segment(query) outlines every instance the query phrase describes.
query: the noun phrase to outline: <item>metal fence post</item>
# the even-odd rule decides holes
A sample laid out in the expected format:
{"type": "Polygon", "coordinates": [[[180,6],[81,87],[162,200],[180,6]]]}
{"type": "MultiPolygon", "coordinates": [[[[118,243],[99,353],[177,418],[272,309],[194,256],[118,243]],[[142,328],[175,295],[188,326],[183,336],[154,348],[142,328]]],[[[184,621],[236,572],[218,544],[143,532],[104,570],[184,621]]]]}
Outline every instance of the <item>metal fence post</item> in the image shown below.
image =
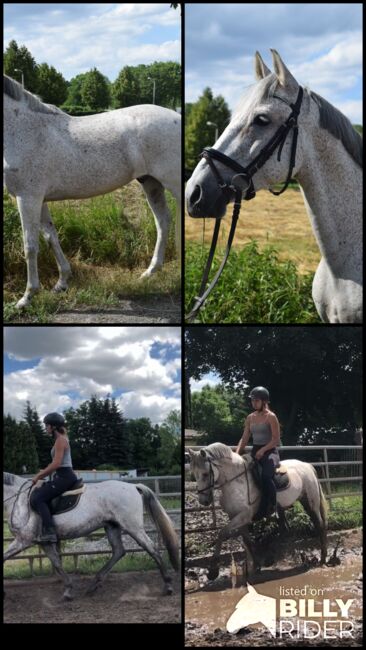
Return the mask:
{"type": "Polygon", "coordinates": [[[325,467],[325,471],[327,480],[326,486],[327,484],[327,492],[330,497],[329,502],[329,509],[332,510],[332,502],[331,485],[329,481],[329,474],[328,457],[327,450],[325,446],[323,450],[324,458],[324,462],[326,463],[325,467]]]}

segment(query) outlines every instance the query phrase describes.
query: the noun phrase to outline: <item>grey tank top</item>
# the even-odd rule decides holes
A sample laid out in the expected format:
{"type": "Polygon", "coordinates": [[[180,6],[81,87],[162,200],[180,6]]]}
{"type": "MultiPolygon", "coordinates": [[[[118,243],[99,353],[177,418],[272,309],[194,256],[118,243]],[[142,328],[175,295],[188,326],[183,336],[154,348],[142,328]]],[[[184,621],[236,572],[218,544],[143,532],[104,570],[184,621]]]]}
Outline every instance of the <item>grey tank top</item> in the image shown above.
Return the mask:
{"type": "MultiPolygon", "coordinates": [[[[71,455],[70,444],[67,445],[69,446],[65,449],[64,454],[60,467],[71,467],[72,469],[72,462],[71,455]]],[[[51,454],[53,460],[54,459],[55,451],[55,447],[54,446],[51,450],[51,454]]]]}
{"type": "Polygon", "coordinates": [[[267,422],[262,423],[250,423],[250,432],[253,438],[253,445],[265,445],[269,443],[272,438],[272,432],[270,424],[267,422]]]}

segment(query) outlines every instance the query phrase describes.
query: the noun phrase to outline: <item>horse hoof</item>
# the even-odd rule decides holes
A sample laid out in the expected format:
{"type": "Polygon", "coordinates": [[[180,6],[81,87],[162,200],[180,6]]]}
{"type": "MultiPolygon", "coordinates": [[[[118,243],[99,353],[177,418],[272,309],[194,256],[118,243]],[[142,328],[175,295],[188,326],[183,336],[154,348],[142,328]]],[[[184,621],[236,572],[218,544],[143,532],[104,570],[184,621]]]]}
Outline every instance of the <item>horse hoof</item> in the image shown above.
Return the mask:
{"type": "Polygon", "coordinates": [[[217,578],[219,574],[219,573],[218,569],[210,569],[208,573],[208,578],[209,580],[213,580],[217,578]]]}
{"type": "Polygon", "coordinates": [[[62,285],[58,283],[53,287],[52,292],[55,293],[60,293],[66,291],[67,291],[68,288],[67,285],[62,285]]]}
{"type": "Polygon", "coordinates": [[[66,591],[63,595],[63,599],[64,601],[68,601],[68,602],[72,601],[74,597],[73,596],[71,593],[67,592],[66,591]]]}
{"type": "Polygon", "coordinates": [[[30,298],[26,297],[22,297],[16,304],[16,309],[23,309],[30,305],[30,298]]]}
{"type": "Polygon", "coordinates": [[[171,585],[166,585],[164,591],[165,595],[172,595],[173,593],[173,589],[171,585]]]}

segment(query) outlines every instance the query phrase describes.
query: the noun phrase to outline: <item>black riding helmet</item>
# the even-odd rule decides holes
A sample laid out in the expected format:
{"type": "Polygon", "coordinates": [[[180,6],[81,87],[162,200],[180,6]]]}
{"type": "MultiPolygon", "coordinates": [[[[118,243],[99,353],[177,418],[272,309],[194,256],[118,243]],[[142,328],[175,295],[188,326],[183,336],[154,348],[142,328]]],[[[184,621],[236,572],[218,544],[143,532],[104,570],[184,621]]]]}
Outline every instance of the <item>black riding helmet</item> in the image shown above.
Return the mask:
{"type": "Polygon", "coordinates": [[[250,399],[259,399],[264,401],[269,402],[269,392],[266,388],[262,386],[259,386],[252,389],[249,396],[250,399]]]}
{"type": "Polygon", "coordinates": [[[49,425],[57,427],[62,427],[66,424],[64,418],[61,414],[53,412],[55,413],[50,413],[45,416],[43,420],[43,421],[45,425],[49,425]]]}

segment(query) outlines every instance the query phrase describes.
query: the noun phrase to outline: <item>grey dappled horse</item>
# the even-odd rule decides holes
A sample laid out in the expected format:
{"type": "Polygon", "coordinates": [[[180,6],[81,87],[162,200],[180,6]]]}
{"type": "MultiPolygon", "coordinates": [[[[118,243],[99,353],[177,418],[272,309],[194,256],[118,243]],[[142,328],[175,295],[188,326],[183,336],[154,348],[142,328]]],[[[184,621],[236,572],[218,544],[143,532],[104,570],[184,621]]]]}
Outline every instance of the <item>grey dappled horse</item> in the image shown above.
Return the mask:
{"type": "MultiPolygon", "coordinates": [[[[142,484],[133,485],[123,481],[110,480],[88,485],[77,506],[70,511],[53,516],[58,540],[64,540],[82,537],[103,526],[112,549],[112,557],[96,575],[87,592],[93,591],[102,581],[116,562],[120,560],[126,553],[121,536],[122,532],[131,536],[156,562],[163,578],[165,587],[165,593],[172,594],[171,578],[166,571],[160,555],[144,530],[143,517],[144,504],[161,534],[173,568],[177,571],[179,567],[179,546],[178,539],[170,519],[153,492],[142,484]]],[[[73,584],[71,577],[63,570],[56,544],[37,542],[41,527],[41,520],[38,514],[31,509],[29,503],[29,480],[3,472],[4,503],[10,530],[15,538],[4,554],[4,562],[35,543],[40,544],[59,575],[63,578],[65,586],[64,599],[72,599],[73,584]]]]}
{"type": "MultiPolygon", "coordinates": [[[[321,255],[321,259],[313,280],[312,296],[321,321],[333,323],[362,323],[362,160],[363,148],[362,139],[342,113],[314,92],[304,88],[300,109],[297,120],[298,130],[296,153],[292,175],[299,182],[305,205],[321,255]]],[[[294,132],[289,133],[284,141],[259,169],[249,167],[251,162],[261,153],[288,118],[299,94],[300,87],[275,50],[272,50],[274,73],[267,67],[257,52],[255,59],[256,83],[248,90],[229,124],[212,148],[244,168],[249,168],[253,190],[269,189],[273,184],[285,182],[292,165],[294,132]]],[[[186,193],[189,216],[223,218],[229,201],[234,200],[234,192],[222,191],[222,187],[235,188],[243,174],[233,171],[229,164],[214,158],[216,175],[206,159],[200,161],[187,184],[186,193]],[[217,171],[222,179],[218,184],[217,171]]],[[[244,197],[250,198],[247,190],[244,197]]]]}
{"type": "Polygon", "coordinates": [[[49,201],[86,198],[110,192],[136,179],[140,181],[155,219],[157,231],[157,240],[151,264],[141,277],[149,276],[162,267],[171,217],[166,201],[164,189],[168,189],[176,200],[176,242],[179,255],[181,182],[181,117],[175,111],[154,105],[139,105],[89,116],[75,117],[68,115],[56,107],[42,102],[13,79],[4,74],[4,183],[10,193],[16,198],[22,224],[28,279],[25,294],[17,304],[19,308],[26,306],[39,287],[37,260],[40,228],[53,249],[59,272],[59,279],[53,290],[58,291],[67,289],[70,266],[64,255],[47,205],[49,201]]]}
{"type": "MultiPolygon", "coordinates": [[[[230,522],[221,529],[211,562],[209,578],[213,580],[218,574],[218,562],[223,541],[241,534],[247,551],[249,574],[254,572],[255,562],[252,543],[247,529],[258,509],[260,501],[260,491],[253,477],[252,470],[254,462],[249,453],[241,456],[222,443],[214,443],[196,452],[188,448],[191,470],[197,482],[198,500],[201,505],[208,506],[213,502],[214,488],[221,489],[220,504],[223,510],[228,514],[230,522]]],[[[277,501],[282,511],[292,506],[298,499],[310,518],[320,539],[321,555],[321,563],[325,564],[327,549],[327,504],[315,471],[312,465],[295,459],[281,461],[281,467],[286,468],[290,481],[289,486],[277,493],[277,501]]]]}

